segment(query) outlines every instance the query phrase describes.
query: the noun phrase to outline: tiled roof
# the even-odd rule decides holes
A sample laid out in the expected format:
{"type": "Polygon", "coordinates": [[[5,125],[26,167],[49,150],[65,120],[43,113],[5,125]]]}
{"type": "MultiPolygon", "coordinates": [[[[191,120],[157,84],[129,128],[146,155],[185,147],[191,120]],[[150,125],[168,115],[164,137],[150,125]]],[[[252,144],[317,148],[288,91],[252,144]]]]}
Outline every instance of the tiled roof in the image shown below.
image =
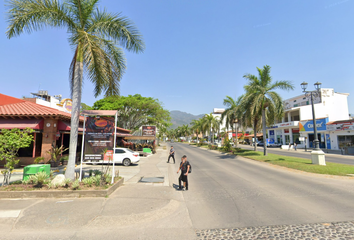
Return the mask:
{"type": "MultiPolygon", "coordinates": [[[[56,109],[44,106],[34,103],[20,99],[12,97],[2,94],[0,94],[0,117],[2,116],[7,117],[5,116],[12,117],[57,117],[61,118],[70,119],[72,114],[63,112],[56,109]]],[[[83,117],[80,117],[80,121],[83,121],[83,117]]]]}

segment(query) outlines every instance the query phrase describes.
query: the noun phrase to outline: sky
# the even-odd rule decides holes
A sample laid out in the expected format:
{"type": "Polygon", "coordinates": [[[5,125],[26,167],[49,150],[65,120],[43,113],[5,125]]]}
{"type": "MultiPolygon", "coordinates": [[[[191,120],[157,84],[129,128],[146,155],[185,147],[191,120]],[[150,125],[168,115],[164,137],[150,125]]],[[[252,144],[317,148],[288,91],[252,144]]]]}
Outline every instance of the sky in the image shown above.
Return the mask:
{"type": "MultiPolygon", "coordinates": [[[[100,0],[98,7],[112,13],[120,13],[130,19],[142,34],[146,47],[143,53],[136,54],[125,50],[127,62],[127,70],[120,83],[120,91],[123,96],[138,94],[158,99],[166,110],[178,110],[197,115],[213,112],[213,108],[223,108],[223,100],[227,95],[236,98],[244,93],[243,86],[248,82],[242,77],[248,73],[257,75],[257,67],[261,68],[265,65],[271,66],[271,74],[273,81],[284,80],[291,81],[295,88],[293,91],[278,91],[284,100],[302,94],[300,84],[305,80],[309,85],[308,90],[314,90],[313,84],[318,81],[322,83],[322,88],[333,88],[337,92],[351,94],[348,98],[349,112],[354,114],[354,0],[289,0],[285,1],[261,0],[100,0]]],[[[1,78],[0,93],[19,98],[30,95],[41,90],[48,90],[50,95],[62,94],[63,98],[70,98],[70,91],[68,77],[69,67],[74,53],[68,42],[68,35],[65,29],[46,28],[30,34],[26,32],[15,38],[8,39],[5,34],[8,25],[6,13],[8,8],[1,3],[0,34],[0,66],[1,78]]],[[[93,94],[94,85],[88,79],[84,79],[82,102],[91,105],[104,96],[95,98],[93,94]]]]}

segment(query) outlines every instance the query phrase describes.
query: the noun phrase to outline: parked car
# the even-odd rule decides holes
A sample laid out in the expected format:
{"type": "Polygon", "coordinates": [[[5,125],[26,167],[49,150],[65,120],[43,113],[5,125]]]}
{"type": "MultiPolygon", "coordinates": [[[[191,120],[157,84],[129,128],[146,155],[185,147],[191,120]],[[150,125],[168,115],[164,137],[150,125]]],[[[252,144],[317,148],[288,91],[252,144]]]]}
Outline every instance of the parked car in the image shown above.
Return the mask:
{"type": "Polygon", "coordinates": [[[140,160],[140,154],[137,152],[135,152],[127,148],[115,148],[115,153],[114,151],[113,159],[115,163],[121,163],[125,166],[128,166],[132,164],[133,163],[138,163],[140,160]]]}

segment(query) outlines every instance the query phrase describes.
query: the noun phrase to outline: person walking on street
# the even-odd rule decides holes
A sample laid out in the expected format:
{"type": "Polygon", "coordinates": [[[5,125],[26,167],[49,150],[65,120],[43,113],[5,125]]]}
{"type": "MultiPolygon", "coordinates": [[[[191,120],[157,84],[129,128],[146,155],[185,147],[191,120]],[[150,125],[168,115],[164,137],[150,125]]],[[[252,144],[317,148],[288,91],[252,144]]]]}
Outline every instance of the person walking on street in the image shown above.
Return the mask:
{"type": "Polygon", "coordinates": [[[294,142],[294,148],[296,152],[297,150],[297,144],[298,143],[294,142]]]}
{"type": "Polygon", "coordinates": [[[288,151],[290,151],[291,147],[291,142],[289,142],[289,146],[288,151]]]}
{"type": "Polygon", "coordinates": [[[168,159],[167,163],[169,163],[170,158],[172,157],[175,165],[175,156],[174,158],[175,151],[172,145],[171,147],[168,159]]]}
{"type": "Polygon", "coordinates": [[[188,174],[190,167],[190,165],[188,161],[187,162],[187,157],[188,156],[184,155],[181,160],[180,166],[177,172],[177,175],[181,170],[181,174],[179,178],[179,190],[188,190],[188,174]],[[183,188],[181,185],[181,181],[183,181],[183,188]]]}

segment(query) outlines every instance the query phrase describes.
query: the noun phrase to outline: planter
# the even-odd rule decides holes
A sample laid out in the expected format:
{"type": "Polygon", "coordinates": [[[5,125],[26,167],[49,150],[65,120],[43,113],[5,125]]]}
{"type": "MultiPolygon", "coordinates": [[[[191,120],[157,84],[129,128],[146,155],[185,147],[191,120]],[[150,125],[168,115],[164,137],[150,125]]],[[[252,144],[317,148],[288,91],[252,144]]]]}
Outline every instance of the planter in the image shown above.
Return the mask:
{"type": "Polygon", "coordinates": [[[50,164],[52,168],[54,167],[58,167],[58,162],[54,161],[50,161],[50,164]]]}

